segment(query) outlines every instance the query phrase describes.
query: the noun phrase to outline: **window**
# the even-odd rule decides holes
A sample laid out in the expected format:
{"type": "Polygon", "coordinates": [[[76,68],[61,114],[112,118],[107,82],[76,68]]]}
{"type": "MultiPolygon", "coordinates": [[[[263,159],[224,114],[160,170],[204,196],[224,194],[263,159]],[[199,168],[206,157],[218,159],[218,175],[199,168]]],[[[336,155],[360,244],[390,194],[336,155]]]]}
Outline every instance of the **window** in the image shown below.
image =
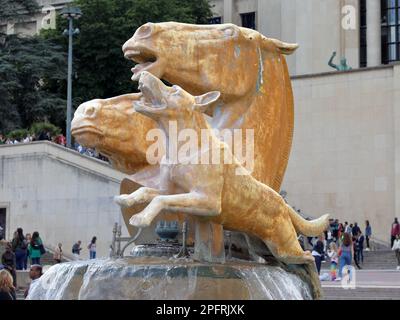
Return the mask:
{"type": "Polygon", "coordinates": [[[360,58],[359,56],[360,64],[360,68],[366,67],[367,65],[367,22],[366,1],[368,0],[360,0],[360,58]]]}
{"type": "Polygon", "coordinates": [[[382,41],[382,63],[387,64],[396,61],[400,60],[400,0],[381,0],[381,25],[382,33],[381,37],[382,41]]]}
{"type": "Polygon", "coordinates": [[[221,24],[222,22],[222,18],[220,17],[214,17],[210,19],[209,22],[211,24],[221,24]]]}
{"type": "Polygon", "coordinates": [[[249,29],[256,29],[255,22],[255,12],[252,12],[248,13],[240,14],[241,17],[242,27],[251,28],[249,29]]]}

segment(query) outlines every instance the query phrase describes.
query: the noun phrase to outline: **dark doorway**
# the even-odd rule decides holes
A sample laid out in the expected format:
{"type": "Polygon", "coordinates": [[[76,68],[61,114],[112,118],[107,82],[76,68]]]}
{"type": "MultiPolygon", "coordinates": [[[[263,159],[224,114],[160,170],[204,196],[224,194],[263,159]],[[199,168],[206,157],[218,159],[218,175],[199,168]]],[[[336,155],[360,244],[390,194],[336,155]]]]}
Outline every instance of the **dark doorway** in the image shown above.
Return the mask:
{"type": "Polygon", "coordinates": [[[0,208],[0,240],[5,238],[6,234],[6,208],[0,208]]]}

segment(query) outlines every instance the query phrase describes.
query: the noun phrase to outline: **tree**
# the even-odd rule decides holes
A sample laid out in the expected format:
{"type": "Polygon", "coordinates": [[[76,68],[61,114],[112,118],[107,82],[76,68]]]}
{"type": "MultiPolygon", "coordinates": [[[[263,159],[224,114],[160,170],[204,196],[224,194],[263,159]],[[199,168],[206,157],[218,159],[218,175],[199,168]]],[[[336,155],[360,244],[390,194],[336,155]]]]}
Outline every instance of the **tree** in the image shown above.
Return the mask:
{"type": "Polygon", "coordinates": [[[65,103],[64,96],[66,77],[66,57],[63,48],[52,41],[38,36],[32,37],[21,37],[17,35],[2,36],[0,48],[0,115],[0,132],[6,132],[18,128],[28,128],[33,122],[42,121],[50,121],[58,125],[64,125],[65,117],[65,103]]]}
{"type": "Polygon", "coordinates": [[[0,0],[0,20],[6,21],[15,20],[21,20],[27,17],[31,14],[35,12],[39,8],[37,2],[34,0],[0,0]]]}
{"type": "MultiPolygon", "coordinates": [[[[207,23],[212,16],[210,6],[207,0],[76,0],[73,5],[79,6],[84,14],[75,24],[81,30],[80,35],[74,39],[74,69],[77,77],[74,81],[73,88],[73,94],[76,99],[75,103],[80,103],[95,98],[105,98],[136,91],[136,84],[130,80],[132,75],[130,70],[133,66],[133,62],[125,60],[121,48],[124,42],[131,37],[138,27],[147,22],[177,21],[189,23],[207,23]]],[[[45,36],[56,39],[63,44],[66,50],[67,43],[66,39],[60,36],[67,25],[65,19],[58,19],[56,31],[44,31],[45,36]]]]}
{"type": "MultiPolygon", "coordinates": [[[[75,108],[82,102],[96,98],[105,98],[136,91],[138,86],[130,80],[133,62],[124,59],[121,48],[124,42],[131,37],[139,26],[147,22],[177,21],[189,23],[207,23],[212,16],[208,0],[76,0],[71,5],[79,6],[84,14],[81,18],[73,23],[80,28],[80,35],[74,38],[74,59],[73,104],[75,108]]],[[[67,20],[57,16],[57,30],[43,30],[39,36],[31,37],[21,37],[17,35],[0,35],[0,133],[20,128],[28,128],[33,122],[48,121],[65,129],[66,104],[67,49],[68,39],[61,34],[67,27],[67,20]]],[[[37,9],[34,0],[0,0],[0,20],[13,20],[37,9]]]]}

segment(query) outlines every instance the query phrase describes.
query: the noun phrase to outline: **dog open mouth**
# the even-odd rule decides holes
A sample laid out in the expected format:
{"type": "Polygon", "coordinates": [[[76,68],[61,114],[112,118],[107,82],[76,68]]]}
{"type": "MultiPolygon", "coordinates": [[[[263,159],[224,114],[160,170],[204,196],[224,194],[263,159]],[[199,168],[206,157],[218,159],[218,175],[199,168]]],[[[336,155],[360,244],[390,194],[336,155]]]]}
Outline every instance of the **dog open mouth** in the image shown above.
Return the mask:
{"type": "Polygon", "coordinates": [[[135,67],[130,70],[133,72],[132,81],[138,81],[142,72],[145,71],[149,71],[153,70],[157,67],[158,63],[158,59],[155,53],[148,49],[143,47],[139,47],[135,48],[131,47],[127,47],[124,51],[124,57],[137,63],[135,67]]]}
{"type": "Polygon", "coordinates": [[[134,102],[135,109],[138,111],[149,111],[153,112],[160,111],[166,109],[167,105],[166,101],[163,97],[164,95],[163,90],[165,86],[162,82],[147,71],[143,70],[145,72],[141,72],[139,79],[139,85],[138,87],[142,94],[142,98],[134,102]]]}

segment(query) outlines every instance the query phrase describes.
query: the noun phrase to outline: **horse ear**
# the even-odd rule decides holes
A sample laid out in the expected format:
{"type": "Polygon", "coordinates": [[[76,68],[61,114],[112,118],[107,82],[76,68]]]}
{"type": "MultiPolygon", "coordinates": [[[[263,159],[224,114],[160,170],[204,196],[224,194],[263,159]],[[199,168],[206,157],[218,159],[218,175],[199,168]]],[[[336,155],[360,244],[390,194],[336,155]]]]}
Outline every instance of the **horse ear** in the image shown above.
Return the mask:
{"type": "Polygon", "coordinates": [[[199,96],[195,96],[195,103],[193,107],[194,110],[201,112],[206,112],[208,108],[216,102],[217,102],[220,96],[221,95],[219,91],[212,91],[205,94],[199,96]]]}
{"type": "Polygon", "coordinates": [[[289,55],[293,53],[299,46],[300,45],[296,44],[286,43],[276,39],[263,37],[262,41],[264,45],[264,47],[268,48],[269,46],[267,45],[272,43],[275,48],[282,54],[289,55]]]}

